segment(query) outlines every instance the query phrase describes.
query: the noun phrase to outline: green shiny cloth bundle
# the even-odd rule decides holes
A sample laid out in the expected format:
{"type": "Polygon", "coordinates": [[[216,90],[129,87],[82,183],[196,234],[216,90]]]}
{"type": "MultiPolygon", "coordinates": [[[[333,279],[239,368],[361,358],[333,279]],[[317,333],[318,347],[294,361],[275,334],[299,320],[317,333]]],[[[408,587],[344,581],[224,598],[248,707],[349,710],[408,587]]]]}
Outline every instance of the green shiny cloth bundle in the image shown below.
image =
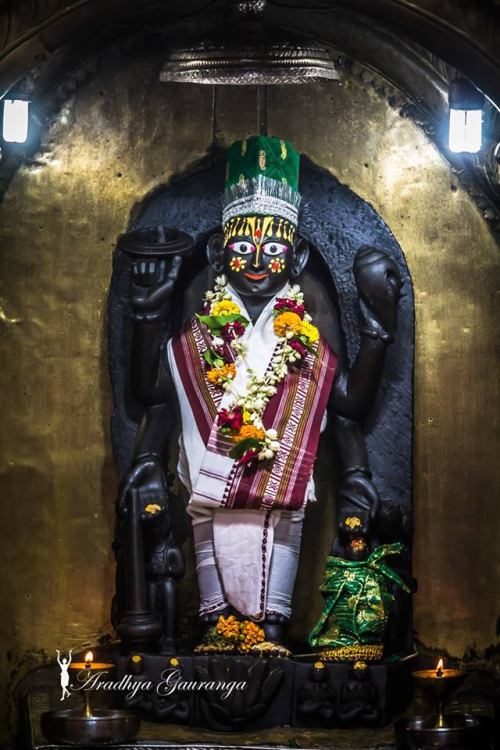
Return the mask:
{"type": "Polygon", "coordinates": [[[382,644],[390,608],[394,600],[390,584],[395,584],[409,593],[409,589],[398,574],[382,561],[386,556],[398,554],[403,550],[403,545],[398,543],[378,547],[364,561],[349,561],[342,558],[329,556],[327,560],[323,583],[320,588],[326,599],[323,611],[315,627],[310,633],[308,641],[311,646],[331,649],[382,644]]]}
{"type": "Polygon", "coordinates": [[[272,136],[252,136],[244,140],[234,142],[227,151],[227,168],[225,184],[225,188],[245,180],[263,175],[269,178],[288,185],[294,190],[298,191],[298,184],[300,157],[298,153],[287,141],[272,136]]]}
{"type": "Polygon", "coordinates": [[[286,141],[275,137],[261,136],[252,136],[244,140],[237,141],[230,146],[227,153],[225,188],[223,199],[223,226],[234,216],[269,215],[280,217],[289,221],[296,227],[298,223],[298,215],[301,198],[298,188],[300,160],[300,154],[286,141]]]}

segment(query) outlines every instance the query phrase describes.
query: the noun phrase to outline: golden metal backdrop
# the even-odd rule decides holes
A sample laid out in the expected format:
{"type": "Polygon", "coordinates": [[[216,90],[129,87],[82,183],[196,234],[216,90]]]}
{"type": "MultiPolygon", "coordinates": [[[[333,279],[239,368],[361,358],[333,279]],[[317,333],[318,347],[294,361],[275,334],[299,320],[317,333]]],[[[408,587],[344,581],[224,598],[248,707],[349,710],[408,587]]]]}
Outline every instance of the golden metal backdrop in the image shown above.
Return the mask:
{"type": "MultiPolygon", "coordinates": [[[[46,137],[39,158],[19,170],[0,207],[1,267],[0,351],[3,412],[0,433],[1,525],[0,570],[2,598],[0,680],[5,686],[13,671],[70,646],[77,648],[110,631],[109,606],[114,587],[114,565],[111,548],[117,478],[112,457],[109,427],[112,405],[106,358],[105,306],[116,237],[125,230],[135,203],[175,174],[194,165],[213,146],[212,89],[158,83],[160,56],[142,60],[108,58],[95,78],[78,90],[46,137]]],[[[297,87],[275,87],[268,95],[268,127],[346,183],[380,213],[403,248],[413,279],[416,303],[415,436],[415,569],[421,588],[415,600],[416,628],[420,640],[459,655],[473,643],[479,650],[494,641],[500,571],[494,561],[500,544],[498,442],[494,422],[500,403],[496,359],[500,255],[480,213],[439,154],[410,119],[404,119],[361,78],[349,77],[340,84],[328,82],[297,87]]],[[[309,603],[321,607],[317,586],[334,529],[332,508],[311,507],[296,598],[295,632],[305,633],[316,617],[309,603]]],[[[257,96],[223,88],[218,97],[216,130],[223,146],[258,129],[257,96]]],[[[194,614],[192,570],[183,581],[182,596],[194,614]]]]}

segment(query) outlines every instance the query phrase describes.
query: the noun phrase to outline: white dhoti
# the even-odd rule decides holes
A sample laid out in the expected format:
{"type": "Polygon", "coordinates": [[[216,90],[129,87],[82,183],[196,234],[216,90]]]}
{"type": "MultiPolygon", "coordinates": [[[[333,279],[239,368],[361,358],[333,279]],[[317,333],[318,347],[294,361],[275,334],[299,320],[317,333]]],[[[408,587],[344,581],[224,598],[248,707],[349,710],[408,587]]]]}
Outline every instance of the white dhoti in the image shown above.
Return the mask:
{"type": "MultiPolygon", "coordinates": [[[[261,561],[254,552],[260,548],[261,536],[261,527],[256,516],[257,511],[237,511],[223,510],[214,512],[221,515],[217,520],[206,517],[193,524],[199,586],[201,599],[200,610],[202,614],[219,611],[230,604],[247,617],[260,619],[262,607],[259,590],[254,583],[262,578],[261,561]],[[224,537],[224,529],[229,527],[239,532],[241,543],[235,546],[233,534],[229,534],[229,544],[224,537]]],[[[277,612],[287,617],[291,615],[291,601],[299,557],[304,511],[278,511],[273,513],[272,536],[268,543],[266,570],[266,589],[265,612],[277,612]]]]}

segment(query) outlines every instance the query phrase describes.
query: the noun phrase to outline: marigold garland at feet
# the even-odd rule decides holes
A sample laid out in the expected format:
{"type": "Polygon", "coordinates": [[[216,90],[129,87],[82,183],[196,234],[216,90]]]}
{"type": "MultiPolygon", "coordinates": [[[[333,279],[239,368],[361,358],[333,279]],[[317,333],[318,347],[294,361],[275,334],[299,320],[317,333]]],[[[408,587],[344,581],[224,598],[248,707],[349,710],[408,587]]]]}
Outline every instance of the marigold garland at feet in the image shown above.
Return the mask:
{"type": "Polygon", "coordinates": [[[227,617],[220,615],[215,626],[210,629],[205,638],[204,643],[199,649],[202,652],[204,647],[212,650],[219,650],[223,652],[232,649],[245,653],[264,641],[265,637],[264,631],[256,623],[247,620],[239,622],[233,614],[227,617]]]}
{"type": "Polygon", "coordinates": [[[240,649],[245,652],[249,651],[253,647],[264,641],[265,634],[262,628],[250,621],[246,621],[241,629],[241,635],[243,639],[240,644],[240,649]]]}
{"type": "Polygon", "coordinates": [[[215,628],[218,634],[225,638],[234,638],[239,636],[240,626],[234,615],[232,615],[225,617],[221,615],[218,619],[215,628]]]}

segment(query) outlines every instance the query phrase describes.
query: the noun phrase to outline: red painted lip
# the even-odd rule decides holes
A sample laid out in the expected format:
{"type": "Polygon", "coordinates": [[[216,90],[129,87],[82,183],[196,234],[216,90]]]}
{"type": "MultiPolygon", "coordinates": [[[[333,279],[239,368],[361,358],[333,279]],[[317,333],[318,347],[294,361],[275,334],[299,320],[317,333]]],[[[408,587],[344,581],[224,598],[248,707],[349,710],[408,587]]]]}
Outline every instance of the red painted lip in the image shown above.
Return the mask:
{"type": "Polygon", "coordinates": [[[243,274],[248,278],[252,280],[261,280],[265,278],[267,278],[268,274],[267,272],[258,274],[255,274],[247,272],[243,274]]]}

